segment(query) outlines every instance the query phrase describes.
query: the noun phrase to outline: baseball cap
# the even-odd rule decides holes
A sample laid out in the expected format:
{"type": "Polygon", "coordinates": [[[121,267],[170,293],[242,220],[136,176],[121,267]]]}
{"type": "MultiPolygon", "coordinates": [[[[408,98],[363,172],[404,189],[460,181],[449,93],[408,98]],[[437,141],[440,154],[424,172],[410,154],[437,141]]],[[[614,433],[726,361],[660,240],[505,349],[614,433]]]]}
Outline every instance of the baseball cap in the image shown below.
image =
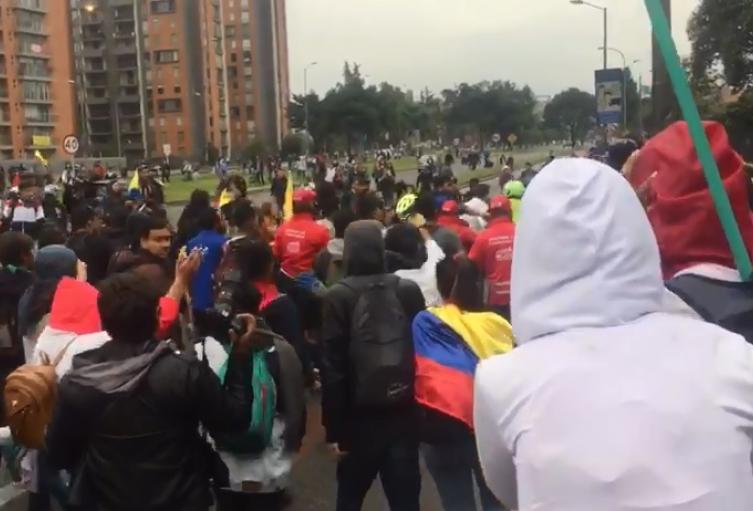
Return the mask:
{"type": "Polygon", "coordinates": [[[453,214],[457,214],[459,211],[459,206],[456,200],[447,200],[442,204],[441,211],[444,213],[453,214]]]}
{"type": "Polygon", "coordinates": [[[316,192],[308,188],[299,188],[294,192],[293,197],[293,202],[306,203],[314,203],[316,199],[316,192]]]}
{"type": "Polygon", "coordinates": [[[492,198],[490,202],[489,207],[490,211],[495,210],[503,210],[510,211],[511,207],[510,201],[506,196],[502,195],[497,195],[492,198]]]}

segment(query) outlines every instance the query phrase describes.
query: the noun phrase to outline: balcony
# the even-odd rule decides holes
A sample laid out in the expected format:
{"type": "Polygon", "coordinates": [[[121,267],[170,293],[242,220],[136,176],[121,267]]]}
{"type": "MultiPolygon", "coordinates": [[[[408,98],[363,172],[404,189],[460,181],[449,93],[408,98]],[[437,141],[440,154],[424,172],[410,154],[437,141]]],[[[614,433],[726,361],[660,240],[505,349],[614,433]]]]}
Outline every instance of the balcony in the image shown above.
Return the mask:
{"type": "Polygon", "coordinates": [[[38,97],[36,98],[24,98],[22,99],[22,103],[29,104],[40,104],[49,105],[53,104],[53,102],[52,98],[42,98],[38,97]]]}
{"type": "Polygon", "coordinates": [[[28,34],[37,36],[48,37],[49,35],[45,30],[43,26],[39,25],[29,25],[17,24],[14,28],[15,32],[18,33],[28,34]]]}
{"type": "Polygon", "coordinates": [[[55,125],[52,118],[53,117],[47,117],[33,118],[29,118],[25,119],[24,124],[30,126],[39,126],[50,127],[55,125]]]}
{"type": "Polygon", "coordinates": [[[44,74],[36,72],[26,72],[20,69],[19,68],[18,73],[19,79],[26,81],[31,81],[52,82],[52,77],[48,74],[44,74]]]}
{"type": "Polygon", "coordinates": [[[24,10],[31,12],[40,13],[46,13],[46,2],[42,0],[16,0],[14,7],[15,9],[24,10]]]}
{"type": "Polygon", "coordinates": [[[130,126],[126,125],[121,126],[120,131],[122,135],[131,135],[140,136],[142,133],[141,125],[139,124],[130,126]]]}

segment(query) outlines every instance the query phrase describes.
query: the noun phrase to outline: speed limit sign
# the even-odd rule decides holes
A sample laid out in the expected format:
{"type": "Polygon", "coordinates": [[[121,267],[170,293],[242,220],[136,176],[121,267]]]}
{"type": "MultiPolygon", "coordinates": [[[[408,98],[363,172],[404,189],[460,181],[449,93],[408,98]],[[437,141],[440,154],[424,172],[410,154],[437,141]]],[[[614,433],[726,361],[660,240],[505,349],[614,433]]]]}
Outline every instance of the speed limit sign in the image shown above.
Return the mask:
{"type": "Polygon", "coordinates": [[[78,151],[80,146],[78,138],[74,135],[67,135],[63,140],[63,148],[66,153],[70,155],[75,155],[78,151]]]}

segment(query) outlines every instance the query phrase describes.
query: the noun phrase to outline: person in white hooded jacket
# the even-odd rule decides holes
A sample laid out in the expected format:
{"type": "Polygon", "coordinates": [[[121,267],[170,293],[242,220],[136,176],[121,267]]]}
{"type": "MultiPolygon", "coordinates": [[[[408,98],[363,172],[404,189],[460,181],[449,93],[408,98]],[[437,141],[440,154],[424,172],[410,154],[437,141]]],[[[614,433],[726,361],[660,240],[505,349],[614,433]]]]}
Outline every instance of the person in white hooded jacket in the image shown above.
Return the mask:
{"type": "Polygon", "coordinates": [[[698,319],[662,311],[663,284],[657,244],[648,221],[634,192],[622,177],[601,163],[580,159],[562,159],[545,167],[524,196],[513,256],[511,305],[517,350],[482,362],[476,372],[474,421],[480,460],[489,487],[503,504],[520,511],[746,511],[753,508],[753,348],[741,337],[698,319]]]}

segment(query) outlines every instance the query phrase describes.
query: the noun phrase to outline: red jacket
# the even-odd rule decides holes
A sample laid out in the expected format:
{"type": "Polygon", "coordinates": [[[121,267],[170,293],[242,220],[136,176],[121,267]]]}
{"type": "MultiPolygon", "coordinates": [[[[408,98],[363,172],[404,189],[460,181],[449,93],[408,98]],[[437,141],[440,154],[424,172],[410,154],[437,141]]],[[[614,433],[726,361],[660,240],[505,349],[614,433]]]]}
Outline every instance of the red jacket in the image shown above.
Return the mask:
{"type": "Polygon", "coordinates": [[[511,270],[515,231],[515,225],[509,218],[497,218],[490,221],[486,229],[479,234],[469,254],[469,258],[474,261],[484,273],[489,284],[488,305],[508,305],[510,301],[510,288],[511,270]]]}
{"type": "Polygon", "coordinates": [[[302,273],[311,271],[316,255],[327,246],[329,239],[329,232],[327,228],[316,223],[312,215],[308,213],[301,213],[294,216],[279,227],[275,235],[274,249],[275,255],[280,262],[282,271],[291,277],[295,277],[302,273]]]}
{"type": "Polygon", "coordinates": [[[437,219],[436,224],[440,226],[448,229],[456,233],[459,237],[466,252],[469,252],[475,241],[477,236],[476,232],[472,230],[468,224],[463,220],[452,214],[440,214],[437,219]]]}

